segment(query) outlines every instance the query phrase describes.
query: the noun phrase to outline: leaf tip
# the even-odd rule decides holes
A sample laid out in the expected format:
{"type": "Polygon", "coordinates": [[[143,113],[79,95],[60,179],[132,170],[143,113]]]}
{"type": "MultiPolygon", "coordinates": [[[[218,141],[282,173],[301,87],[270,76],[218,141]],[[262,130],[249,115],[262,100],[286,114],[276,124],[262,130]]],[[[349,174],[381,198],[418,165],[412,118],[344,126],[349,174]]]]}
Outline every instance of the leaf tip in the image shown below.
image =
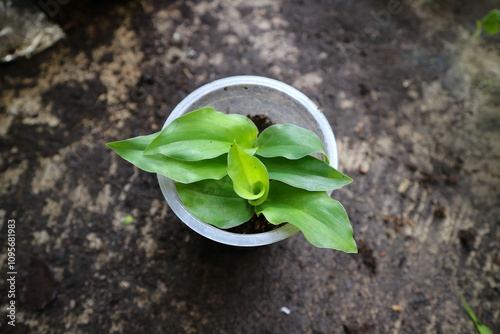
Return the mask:
{"type": "Polygon", "coordinates": [[[352,238],[352,242],[349,249],[345,252],[348,253],[354,254],[358,253],[358,250],[356,242],[352,238]]]}
{"type": "Polygon", "coordinates": [[[117,145],[118,142],[109,142],[105,144],[107,145],[105,146],[108,146],[110,148],[114,151],[116,151],[117,145]]]}

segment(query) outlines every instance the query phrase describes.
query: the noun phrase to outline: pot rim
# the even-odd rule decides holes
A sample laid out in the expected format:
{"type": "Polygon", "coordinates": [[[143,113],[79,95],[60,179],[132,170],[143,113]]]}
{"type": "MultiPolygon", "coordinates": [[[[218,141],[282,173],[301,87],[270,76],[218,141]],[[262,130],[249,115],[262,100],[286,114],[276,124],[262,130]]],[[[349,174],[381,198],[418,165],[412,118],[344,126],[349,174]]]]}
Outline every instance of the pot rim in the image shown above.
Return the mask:
{"type": "MultiPolygon", "coordinates": [[[[262,86],[282,92],[305,107],[317,123],[324,138],[324,145],[331,167],[338,168],[338,155],[335,137],[328,121],[324,115],[314,103],[305,95],[294,87],[274,79],[259,76],[241,75],[218,79],[197,89],[184,98],[173,110],[163,125],[162,130],[175,119],[189,111],[195,101],[204,96],[215,91],[231,86],[252,85],[262,86]]],[[[178,195],[173,181],[165,176],[157,174],[159,184],[162,192],[168,204],[181,221],[196,232],[214,241],[232,246],[249,247],[260,246],[274,243],[290,237],[300,230],[293,225],[288,224],[271,231],[253,234],[241,234],[225,231],[200,220],[190,213],[183,204],[178,195]]]]}

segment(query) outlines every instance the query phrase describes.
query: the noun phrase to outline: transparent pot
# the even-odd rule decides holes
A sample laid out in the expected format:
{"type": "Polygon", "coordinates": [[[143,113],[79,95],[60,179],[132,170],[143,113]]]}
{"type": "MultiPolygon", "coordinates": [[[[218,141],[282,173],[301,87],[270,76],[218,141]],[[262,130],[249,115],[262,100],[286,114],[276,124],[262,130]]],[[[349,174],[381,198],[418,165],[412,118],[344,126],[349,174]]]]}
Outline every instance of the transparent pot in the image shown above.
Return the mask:
{"type": "MultiPolygon", "coordinates": [[[[217,111],[247,115],[265,114],[275,124],[291,123],[315,132],[322,141],[331,166],[338,168],[338,154],[334,134],[326,118],[312,101],[298,90],[277,80],[256,76],[235,76],[214,81],[199,88],[190,94],[179,103],[169,116],[163,127],[164,128],[175,119],[189,112],[205,107],[212,107],[217,111]]],[[[228,245],[250,247],[271,244],[290,237],[299,231],[295,226],[288,224],[274,230],[267,232],[252,234],[239,234],[225,231],[202,221],[189,212],[183,204],[178,195],[173,180],[158,174],[158,179],[161,190],[169,206],[174,212],[185,224],[198,233],[214,241],[228,245]]]]}

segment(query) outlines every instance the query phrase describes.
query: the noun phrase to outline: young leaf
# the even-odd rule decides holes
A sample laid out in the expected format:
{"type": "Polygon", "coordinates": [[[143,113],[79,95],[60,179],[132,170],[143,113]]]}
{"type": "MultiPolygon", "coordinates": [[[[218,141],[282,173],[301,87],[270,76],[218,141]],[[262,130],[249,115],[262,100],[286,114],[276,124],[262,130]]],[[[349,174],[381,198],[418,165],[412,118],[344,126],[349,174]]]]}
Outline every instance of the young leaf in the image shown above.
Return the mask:
{"type": "Polygon", "coordinates": [[[179,196],[186,207],[194,216],[205,222],[224,229],[233,227],[241,224],[247,221],[253,216],[254,212],[253,208],[247,201],[236,194],[233,189],[233,185],[230,178],[227,176],[219,180],[205,180],[189,184],[175,183],[179,196]]]}
{"type": "Polygon", "coordinates": [[[460,293],[460,297],[463,304],[469,316],[473,322],[476,327],[476,328],[480,334],[492,334],[492,332],[488,327],[483,324],[481,324],[471,308],[470,307],[464,297],[460,293]]]}
{"type": "Polygon", "coordinates": [[[491,35],[498,33],[499,29],[500,17],[500,10],[496,9],[492,9],[483,19],[483,27],[486,32],[491,35]]]}
{"type": "Polygon", "coordinates": [[[128,215],[122,219],[122,224],[127,224],[125,225],[131,224],[135,221],[134,220],[133,216],[129,215],[128,215]]]}
{"type": "Polygon", "coordinates": [[[267,200],[255,208],[257,215],[263,214],[272,224],[277,225],[284,222],[291,223],[300,229],[309,242],[318,247],[323,248],[330,248],[350,253],[357,253],[357,247],[353,238],[353,231],[346,212],[340,203],[332,199],[324,192],[309,192],[305,190],[292,187],[284,183],[277,181],[270,182],[270,190],[267,200]]]}
{"type": "Polygon", "coordinates": [[[322,153],[326,155],[321,141],[314,132],[308,130],[291,124],[278,124],[269,127],[262,132],[257,141],[257,149],[256,154],[265,157],[276,157],[281,156],[290,159],[298,159],[303,157],[312,153],[322,153]]]}
{"type": "Polygon", "coordinates": [[[212,159],[200,161],[185,161],[168,157],[160,154],[150,155],[143,155],[143,151],[159,134],[159,132],[154,134],[146,136],[141,136],[121,141],[113,142],[106,144],[124,159],[142,169],[148,172],[160,174],[179,182],[185,183],[189,183],[205,179],[219,179],[227,174],[227,159],[225,155],[212,159]]]}
{"type": "Polygon", "coordinates": [[[270,179],[277,180],[285,183],[294,187],[304,189],[310,191],[327,191],[337,189],[351,183],[352,179],[337,170],[325,162],[311,156],[306,156],[297,160],[290,160],[282,157],[268,158],[261,157],[260,159],[267,169],[270,179]]]}
{"type": "Polygon", "coordinates": [[[194,161],[213,158],[228,152],[234,140],[243,148],[248,150],[253,154],[258,131],[256,127],[251,120],[244,116],[235,114],[227,115],[216,111],[212,108],[205,107],[182,116],[176,119],[161,131],[160,135],[148,146],[144,152],[145,155],[151,155],[160,153],[167,156],[183,160],[194,161]]]}
{"type": "Polygon", "coordinates": [[[257,205],[265,201],[269,190],[269,177],[266,168],[260,160],[248,154],[241,149],[235,141],[228,153],[228,166],[227,170],[229,177],[233,180],[234,191],[243,198],[250,200],[250,204],[257,205]]]}

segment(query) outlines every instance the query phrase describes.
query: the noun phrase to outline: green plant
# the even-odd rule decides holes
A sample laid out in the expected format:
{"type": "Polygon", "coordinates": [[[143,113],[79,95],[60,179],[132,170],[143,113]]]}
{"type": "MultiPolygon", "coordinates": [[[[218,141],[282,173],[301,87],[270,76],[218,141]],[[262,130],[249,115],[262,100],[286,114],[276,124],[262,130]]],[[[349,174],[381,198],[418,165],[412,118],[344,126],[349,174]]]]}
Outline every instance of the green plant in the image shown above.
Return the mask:
{"type": "Polygon", "coordinates": [[[122,223],[126,225],[132,224],[134,221],[134,220],[133,216],[129,215],[128,215],[122,219],[122,223]]]}
{"type": "Polygon", "coordinates": [[[473,322],[479,334],[492,334],[492,332],[488,327],[483,324],[479,322],[479,320],[476,316],[463,296],[463,295],[460,294],[460,298],[469,316],[473,322]]]}
{"type": "Polygon", "coordinates": [[[488,34],[493,35],[499,32],[500,24],[500,10],[498,9],[493,9],[481,20],[477,20],[476,23],[476,30],[474,34],[475,39],[476,38],[480,38],[479,37],[483,28],[488,34]]]}
{"type": "Polygon", "coordinates": [[[353,180],[311,154],[318,154],[327,159],[321,140],[313,132],[291,124],[272,125],[259,135],[257,127],[245,116],[233,114],[224,114],[207,107],[189,113],[176,119],[160,132],[106,144],[120,156],[145,171],[162,174],[175,181],[176,189],[183,203],[190,212],[204,222],[225,229],[245,223],[255,214],[263,214],[270,223],[277,225],[286,222],[297,226],[311,243],[318,247],[335,249],[350,253],[357,252],[352,229],[346,211],[338,201],[332,199],[326,192],[346,185],[353,180]]]}

